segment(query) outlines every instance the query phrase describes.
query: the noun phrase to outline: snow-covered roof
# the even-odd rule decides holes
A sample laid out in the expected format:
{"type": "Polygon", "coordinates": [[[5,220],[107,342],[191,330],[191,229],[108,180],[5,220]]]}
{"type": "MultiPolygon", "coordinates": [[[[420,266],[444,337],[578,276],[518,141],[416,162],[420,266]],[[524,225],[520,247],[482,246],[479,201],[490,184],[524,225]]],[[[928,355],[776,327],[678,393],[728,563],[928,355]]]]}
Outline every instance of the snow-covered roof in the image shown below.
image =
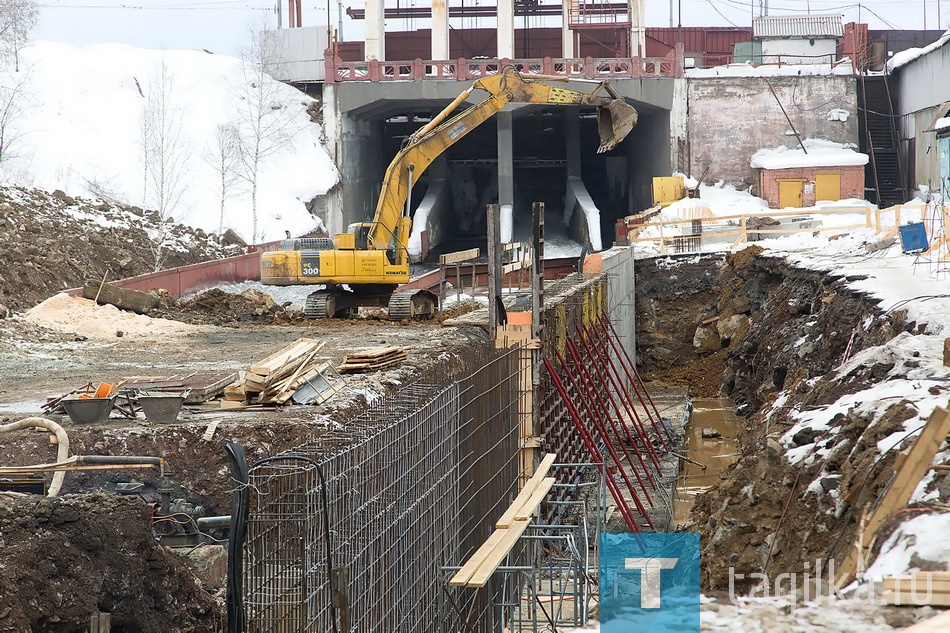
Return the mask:
{"type": "Polygon", "coordinates": [[[842,14],[828,14],[826,15],[785,16],[769,16],[753,19],[753,37],[761,39],[784,38],[839,38],[843,36],[843,29],[842,14]]]}
{"type": "Polygon", "coordinates": [[[804,143],[807,154],[801,149],[790,149],[786,147],[766,148],[761,149],[752,156],[750,163],[752,168],[759,168],[772,170],[803,167],[864,166],[870,161],[868,156],[842,144],[822,139],[806,139],[804,143]]]}
{"type": "Polygon", "coordinates": [[[684,72],[688,78],[745,77],[807,76],[834,75],[848,76],[853,75],[853,67],[850,59],[845,58],[835,64],[766,64],[758,65],[750,62],[729,64],[710,68],[698,68],[688,69],[684,72]]]}
{"type": "Polygon", "coordinates": [[[895,53],[887,62],[886,67],[889,73],[943,46],[950,40],[950,30],[948,30],[936,41],[927,46],[919,48],[913,48],[895,53]]]}
{"type": "Polygon", "coordinates": [[[933,127],[933,131],[937,132],[945,130],[950,129],[950,117],[942,117],[936,121],[933,127]]]}

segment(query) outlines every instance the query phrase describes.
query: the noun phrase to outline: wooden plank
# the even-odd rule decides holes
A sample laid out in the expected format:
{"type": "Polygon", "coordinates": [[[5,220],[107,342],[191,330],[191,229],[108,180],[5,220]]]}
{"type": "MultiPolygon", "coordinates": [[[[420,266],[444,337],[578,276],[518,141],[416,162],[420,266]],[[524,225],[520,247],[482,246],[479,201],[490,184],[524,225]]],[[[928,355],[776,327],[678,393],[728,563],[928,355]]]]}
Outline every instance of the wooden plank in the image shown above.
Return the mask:
{"type": "Polygon", "coordinates": [[[536,489],[542,482],[541,478],[536,478],[532,476],[526,483],[514,500],[495,524],[496,529],[504,529],[508,528],[513,524],[516,515],[519,511],[530,498],[536,489]]]}
{"type": "Polygon", "coordinates": [[[946,593],[950,594],[950,578],[940,578],[923,573],[916,575],[911,575],[890,577],[883,579],[883,585],[885,589],[896,591],[910,591],[914,587],[919,595],[920,594],[929,590],[935,593],[946,593]]]}
{"type": "Polygon", "coordinates": [[[950,611],[948,611],[927,619],[903,630],[906,633],[943,633],[950,630],[950,611]]]}
{"type": "Polygon", "coordinates": [[[515,545],[530,523],[530,520],[515,520],[510,528],[498,530],[503,533],[502,538],[488,556],[486,556],[468,582],[466,586],[480,588],[485,586],[491,576],[502,563],[515,545]]]}
{"type": "Polygon", "coordinates": [[[924,475],[930,468],[935,455],[950,432],[950,413],[942,407],[936,407],[925,426],[910,449],[902,465],[865,522],[863,532],[859,535],[857,544],[850,551],[840,568],[837,582],[839,586],[848,585],[855,577],[859,557],[863,556],[870,546],[877,531],[886,519],[893,513],[907,504],[914,490],[924,475]]]}
{"type": "Polygon", "coordinates": [[[496,528],[506,528],[510,526],[514,520],[517,513],[533,493],[537,486],[541,484],[558,456],[554,453],[549,453],[544,456],[530,479],[528,479],[519,494],[501,517],[496,523],[496,528]]]}
{"type": "Polygon", "coordinates": [[[531,267],[531,262],[525,261],[519,261],[513,263],[502,265],[502,275],[506,275],[516,271],[522,270],[531,267]]]}
{"type": "Polygon", "coordinates": [[[549,477],[542,480],[528,499],[515,515],[515,520],[526,520],[531,518],[536,515],[539,506],[542,501],[556,481],[554,477],[549,477]]]}
{"type": "Polygon", "coordinates": [[[465,250],[449,253],[440,256],[440,265],[445,265],[458,263],[478,258],[480,254],[480,248],[473,248],[465,250]]]}
{"type": "Polygon", "coordinates": [[[302,338],[267,358],[253,365],[249,368],[251,372],[264,376],[268,376],[271,372],[284,366],[289,362],[311,352],[320,341],[314,339],[302,338]]]}
{"type": "Polygon", "coordinates": [[[212,440],[216,430],[221,420],[215,420],[210,422],[204,433],[202,437],[203,441],[208,442],[212,440]]]}
{"type": "Polygon", "coordinates": [[[458,572],[449,580],[449,586],[465,586],[472,576],[478,569],[483,561],[494,549],[505,535],[504,531],[496,530],[489,537],[475,553],[466,561],[458,572]]]}
{"type": "Polygon", "coordinates": [[[924,588],[918,588],[916,594],[908,590],[903,590],[899,592],[891,591],[885,591],[881,594],[881,598],[885,604],[901,606],[925,606],[923,605],[950,607],[950,593],[931,593],[928,597],[928,591],[924,588]]]}

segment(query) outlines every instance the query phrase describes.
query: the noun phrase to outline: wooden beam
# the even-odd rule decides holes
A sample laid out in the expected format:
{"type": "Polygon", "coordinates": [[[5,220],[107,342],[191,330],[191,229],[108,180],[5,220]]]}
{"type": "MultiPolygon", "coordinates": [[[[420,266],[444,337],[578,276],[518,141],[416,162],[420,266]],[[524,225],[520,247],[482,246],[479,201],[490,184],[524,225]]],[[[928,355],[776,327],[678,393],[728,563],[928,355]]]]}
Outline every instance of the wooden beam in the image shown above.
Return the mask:
{"type": "Polygon", "coordinates": [[[518,512],[531,496],[536,488],[541,484],[554,462],[557,456],[553,453],[548,453],[541,461],[531,478],[527,481],[519,494],[502,516],[496,523],[496,528],[507,528],[511,526],[518,512]]]}
{"type": "Polygon", "coordinates": [[[485,586],[490,578],[508,555],[530,523],[530,518],[521,520],[515,520],[510,528],[497,530],[496,533],[502,533],[502,538],[492,550],[488,556],[483,559],[477,570],[468,581],[467,586],[480,588],[485,586]]]}
{"type": "Polygon", "coordinates": [[[942,407],[936,407],[925,426],[908,452],[906,458],[864,524],[864,528],[858,536],[858,540],[840,567],[836,586],[845,586],[855,579],[859,559],[864,556],[878,530],[888,517],[908,503],[914,490],[926,472],[930,470],[933,459],[950,432],[950,413],[942,407]]]}
{"type": "Polygon", "coordinates": [[[505,535],[505,531],[501,530],[496,530],[490,536],[474,554],[464,563],[462,567],[449,581],[449,586],[465,586],[480,566],[485,559],[501,541],[505,535]]]}
{"type": "Polygon", "coordinates": [[[529,519],[536,515],[538,507],[556,481],[554,477],[544,478],[531,495],[516,513],[514,518],[516,521],[529,519]]]}
{"type": "Polygon", "coordinates": [[[458,263],[478,258],[480,254],[480,248],[473,248],[465,250],[449,253],[440,256],[440,265],[445,265],[458,263]]]}

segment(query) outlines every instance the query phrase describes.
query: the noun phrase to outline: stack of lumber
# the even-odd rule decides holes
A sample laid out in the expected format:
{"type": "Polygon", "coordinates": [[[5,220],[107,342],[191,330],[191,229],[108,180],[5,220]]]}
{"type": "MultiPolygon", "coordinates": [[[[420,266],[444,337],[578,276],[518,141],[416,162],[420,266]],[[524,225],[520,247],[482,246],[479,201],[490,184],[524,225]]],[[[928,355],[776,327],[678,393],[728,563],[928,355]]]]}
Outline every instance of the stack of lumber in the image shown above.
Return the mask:
{"type": "Polygon", "coordinates": [[[236,408],[252,405],[281,405],[287,402],[301,385],[330,368],[330,364],[316,358],[317,353],[325,343],[312,339],[302,338],[267,358],[250,366],[248,370],[240,372],[237,380],[224,389],[224,398],[221,402],[222,408],[236,408]]]}
{"type": "Polygon", "coordinates": [[[541,502],[555,483],[555,478],[546,476],[556,458],[556,454],[550,452],[542,460],[538,468],[503,515],[496,523],[496,529],[477,551],[465,562],[461,568],[450,580],[450,586],[484,587],[491,576],[504,561],[528,526],[535,515],[541,502]]]}
{"type": "Polygon", "coordinates": [[[354,373],[370,371],[385,368],[400,363],[408,357],[408,349],[403,347],[385,345],[360,352],[352,353],[345,356],[342,364],[336,368],[341,373],[354,373]]]}
{"type": "Polygon", "coordinates": [[[882,597],[883,601],[887,604],[902,606],[920,606],[925,605],[950,607],[950,572],[918,572],[911,574],[887,577],[883,579],[884,590],[882,597]]]}

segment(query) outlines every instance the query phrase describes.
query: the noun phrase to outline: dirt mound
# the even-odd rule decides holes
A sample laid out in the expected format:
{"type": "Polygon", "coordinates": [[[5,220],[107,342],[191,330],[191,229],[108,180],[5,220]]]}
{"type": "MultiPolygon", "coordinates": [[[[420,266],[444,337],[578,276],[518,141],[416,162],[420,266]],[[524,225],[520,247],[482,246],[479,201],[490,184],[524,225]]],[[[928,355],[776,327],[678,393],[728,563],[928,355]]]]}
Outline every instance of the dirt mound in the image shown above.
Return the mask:
{"type": "Polygon", "coordinates": [[[201,293],[183,302],[176,301],[168,292],[153,291],[161,300],[159,307],[152,311],[151,316],[168,318],[193,324],[229,325],[238,323],[289,324],[305,320],[303,312],[289,304],[279,305],[267,294],[255,289],[249,289],[237,294],[214,288],[201,293]]]}
{"type": "Polygon", "coordinates": [[[155,632],[190,631],[210,633],[222,629],[223,612],[211,597],[200,589],[186,563],[157,544],[151,532],[151,509],[140,500],[106,495],[71,495],[53,499],[0,493],[0,627],[2,631],[58,633],[87,630],[90,615],[101,612],[111,613],[112,630],[155,632]]]}
{"type": "Polygon", "coordinates": [[[239,247],[221,247],[212,236],[200,230],[172,223],[162,223],[156,212],[99,201],[71,197],[58,190],[51,194],[40,190],[15,187],[0,187],[0,304],[17,311],[24,310],[65,289],[81,286],[88,281],[99,283],[107,272],[110,280],[154,272],[157,262],[162,269],[238,254],[239,247]],[[149,236],[162,235],[161,249],[157,248],[158,240],[149,236]]]}

